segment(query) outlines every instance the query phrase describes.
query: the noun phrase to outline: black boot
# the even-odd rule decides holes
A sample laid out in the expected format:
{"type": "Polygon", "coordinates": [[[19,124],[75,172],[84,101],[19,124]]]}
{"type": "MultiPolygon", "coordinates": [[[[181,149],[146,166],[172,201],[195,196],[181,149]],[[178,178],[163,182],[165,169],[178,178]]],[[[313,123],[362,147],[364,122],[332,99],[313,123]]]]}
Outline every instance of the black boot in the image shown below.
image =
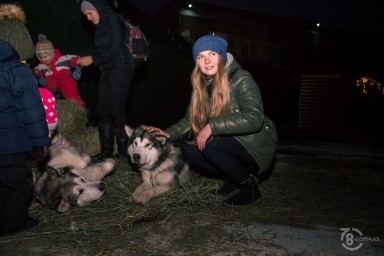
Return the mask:
{"type": "Polygon", "coordinates": [[[116,128],[115,131],[117,148],[118,152],[118,154],[114,157],[121,160],[124,160],[128,158],[127,147],[129,138],[124,129],[125,128],[119,128],[121,129],[116,128]]]}
{"type": "Polygon", "coordinates": [[[226,179],[224,179],[224,184],[217,190],[217,194],[221,196],[224,196],[228,195],[237,189],[239,188],[232,182],[226,179]]]}
{"type": "Polygon", "coordinates": [[[112,158],[114,149],[113,147],[114,143],[114,139],[113,126],[110,124],[99,124],[98,129],[99,133],[100,149],[101,149],[99,154],[92,156],[92,160],[98,161],[102,161],[108,158],[112,158]]]}
{"type": "Polygon", "coordinates": [[[239,188],[240,188],[239,192],[233,196],[223,201],[223,204],[228,205],[234,206],[239,205],[245,205],[261,198],[261,194],[257,184],[256,183],[253,177],[250,177],[249,179],[241,184],[239,184],[239,188]]]}

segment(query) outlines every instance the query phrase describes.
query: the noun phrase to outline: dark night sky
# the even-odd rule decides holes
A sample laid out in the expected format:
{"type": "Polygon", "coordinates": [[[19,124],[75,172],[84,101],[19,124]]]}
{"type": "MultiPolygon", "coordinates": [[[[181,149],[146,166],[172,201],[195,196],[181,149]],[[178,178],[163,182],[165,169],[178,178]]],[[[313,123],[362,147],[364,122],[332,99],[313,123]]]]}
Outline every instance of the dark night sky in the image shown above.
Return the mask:
{"type": "MultiPolygon", "coordinates": [[[[316,23],[320,22],[321,24],[369,32],[384,34],[384,23],[381,18],[384,11],[384,1],[378,0],[320,0],[316,1],[306,0],[195,0],[191,2],[200,2],[209,4],[218,5],[269,14],[276,16],[283,17],[316,23]]],[[[156,14],[158,10],[165,7],[171,0],[129,0],[152,16],[156,14]]]]}

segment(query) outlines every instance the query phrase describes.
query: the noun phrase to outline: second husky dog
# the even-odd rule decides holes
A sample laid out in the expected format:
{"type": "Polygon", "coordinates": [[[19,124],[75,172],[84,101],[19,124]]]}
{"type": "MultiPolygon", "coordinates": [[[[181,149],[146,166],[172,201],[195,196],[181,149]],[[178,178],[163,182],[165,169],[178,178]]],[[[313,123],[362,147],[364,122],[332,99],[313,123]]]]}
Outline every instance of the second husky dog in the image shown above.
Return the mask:
{"type": "Polygon", "coordinates": [[[101,163],[89,164],[90,160],[89,156],[85,154],[80,154],[72,147],[58,147],[50,151],[48,158],[48,162],[40,169],[35,170],[36,183],[34,185],[34,190],[37,195],[38,200],[50,208],[60,212],[65,212],[72,206],[84,206],[101,198],[105,192],[105,185],[102,181],[103,178],[114,170],[115,162],[113,159],[107,159],[101,163]]]}
{"type": "Polygon", "coordinates": [[[150,133],[145,130],[146,126],[143,125],[133,129],[128,126],[124,126],[129,137],[128,148],[128,152],[131,162],[137,166],[141,174],[143,181],[135,190],[132,195],[132,200],[140,204],[144,204],[154,197],[169,191],[177,186],[186,182],[191,178],[191,171],[188,164],[184,160],[180,149],[168,141],[166,137],[150,133]]]}

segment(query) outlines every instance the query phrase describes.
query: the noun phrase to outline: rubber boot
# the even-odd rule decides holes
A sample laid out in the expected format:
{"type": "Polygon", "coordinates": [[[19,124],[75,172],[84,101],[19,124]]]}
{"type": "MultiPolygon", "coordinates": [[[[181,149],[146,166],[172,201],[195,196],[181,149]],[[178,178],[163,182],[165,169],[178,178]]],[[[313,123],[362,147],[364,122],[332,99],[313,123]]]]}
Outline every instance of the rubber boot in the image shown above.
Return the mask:
{"type": "Polygon", "coordinates": [[[128,159],[128,155],[127,151],[128,141],[129,137],[128,136],[123,128],[120,129],[116,128],[115,131],[117,148],[118,154],[114,157],[119,160],[123,160],[128,159]]]}
{"type": "Polygon", "coordinates": [[[261,198],[261,194],[257,184],[252,176],[249,179],[239,185],[239,192],[233,196],[223,201],[223,204],[233,206],[241,205],[245,205],[261,198]]]}
{"type": "Polygon", "coordinates": [[[99,154],[92,156],[92,160],[98,161],[102,161],[108,158],[112,158],[113,156],[114,146],[113,148],[114,143],[114,139],[113,126],[110,124],[99,124],[98,129],[99,133],[100,149],[101,149],[99,154]]]}

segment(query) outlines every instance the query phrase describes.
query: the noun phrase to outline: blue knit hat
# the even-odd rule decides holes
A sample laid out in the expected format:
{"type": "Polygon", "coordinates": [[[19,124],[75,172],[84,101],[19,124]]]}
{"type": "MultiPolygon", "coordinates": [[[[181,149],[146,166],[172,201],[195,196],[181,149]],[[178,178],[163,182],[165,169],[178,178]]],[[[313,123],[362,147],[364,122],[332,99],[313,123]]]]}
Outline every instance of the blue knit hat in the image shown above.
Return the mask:
{"type": "Polygon", "coordinates": [[[201,37],[197,40],[193,46],[192,51],[193,58],[195,62],[196,62],[198,54],[203,51],[213,51],[217,53],[223,58],[224,62],[228,61],[227,60],[227,52],[228,44],[226,40],[221,37],[214,35],[206,35],[201,37]]]}

